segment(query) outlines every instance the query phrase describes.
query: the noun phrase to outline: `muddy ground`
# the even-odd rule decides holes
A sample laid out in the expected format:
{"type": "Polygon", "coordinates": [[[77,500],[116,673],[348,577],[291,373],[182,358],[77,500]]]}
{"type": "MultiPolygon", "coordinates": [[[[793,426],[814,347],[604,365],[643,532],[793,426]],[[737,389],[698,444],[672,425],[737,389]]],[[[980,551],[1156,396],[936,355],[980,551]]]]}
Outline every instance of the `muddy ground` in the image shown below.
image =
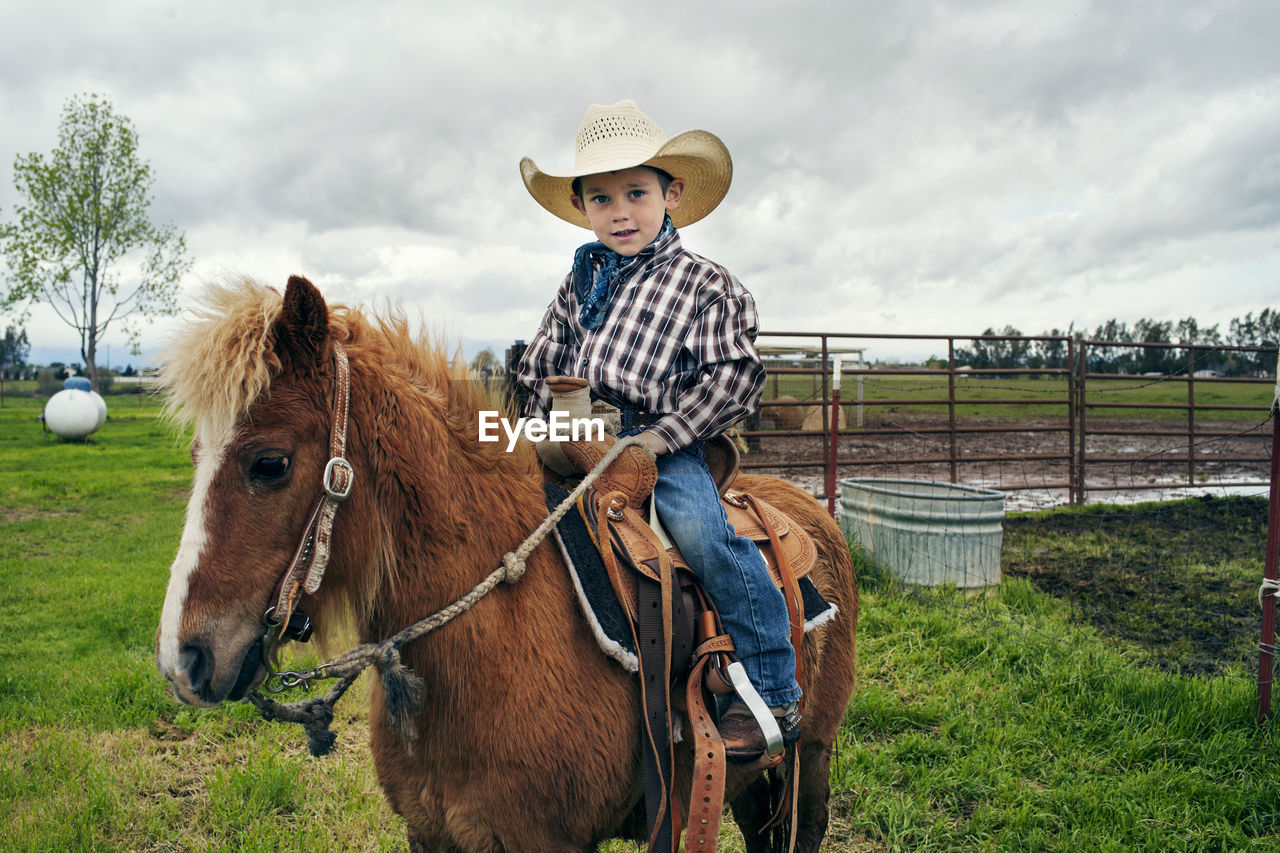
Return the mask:
{"type": "Polygon", "coordinates": [[[1104,635],[1135,643],[1154,666],[1188,675],[1253,674],[1257,671],[1261,616],[1258,595],[1265,549],[1268,506],[1264,497],[1205,498],[1145,506],[1108,506],[1084,513],[1012,516],[1005,519],[1001,571],[1010,576],[1027,578],[1039,588],[1070,603],[1076,617],[1095,626],[1104,635]]]}

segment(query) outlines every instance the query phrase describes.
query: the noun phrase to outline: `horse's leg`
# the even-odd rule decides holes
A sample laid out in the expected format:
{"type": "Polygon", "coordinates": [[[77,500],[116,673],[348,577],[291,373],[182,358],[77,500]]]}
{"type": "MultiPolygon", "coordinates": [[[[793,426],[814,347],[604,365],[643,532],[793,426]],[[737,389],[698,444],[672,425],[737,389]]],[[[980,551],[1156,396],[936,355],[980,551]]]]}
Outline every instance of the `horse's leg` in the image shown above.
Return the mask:
{"type": "MultiPolygon", "coordinates": [[[[822,661],[824,668],[808,687],[808,704],[805,710],[800,747],[798,798],[796,813],[796,853],[817,853],[830,820],[828,807],[830,759],[848,701],[851,679],[835,678],[836,673],[853,673],[853,629],[851,620],[846,624],[829,626],[822,661]]],[[[748,853],[769,853],[768,833],[762,835],[760,831],[771,816],[768,780],[762,775],[733,801],[733,815],[743,834],[748,853]]],[[[811,653],[809,671],[816,671],[811,653]]]]}
{"type": "Polygon", "coordinates": [[[801,756],[798,809],[796,817],[797,825],[797,840],[795,850],[799,853],[817,853],[827,830],[829,819],[829,788],[831,748],[830,743],[811,742],[803,745],[801,756]]]}
{"type": "MultiPolygon", "coordinates": [[[[816,853],[826,832],[829,816],[828,807],[830,746],[811,741],[801,743],[800,776],[796,814],[797,830],[796,853],[816,853]]],[[[770,784],[766,776],[761,775],[746,788],[732,803],[732,814],[743,836],[747,853],[770,853],[769,832],[761,832],[771,816],[770,784]]]]}
{"type": "MultiPolygon", "coordinates": [[[[828,826],[829,762],[855,681],[858,596],[856,576],[847,545],[840,530],[816,502],[792,485],[776,479],[743,475],[734,485],[764,499],[787,512],[812,535],[819,556],[811,576],[826,599],[840,608],[840,613],[821,630],[821,643],[806,638],[804,657],[805,701],[802,729],[796,850],[811,853],[817,851],[828,826]]],[[[734,803],[734,813],[751,853],[767,849],[759,838],[759,827],[768,819],[767,788],[757,782],[734,803]]]]}
{"type": "Polygon", "coordinates": [[[410,853],[462,853],[461,849],[452,845],[444,845],[430,841],[412,829],[408,829],[408,846],[410,853]]]}
{"type": "Polygon", "coordinates": [[[734,819],[743,837],[747,853],[769,853],[770,847],[767,835],[762,835],[761,830],[770,818],[770,809],[769,782],[765,776],[761,775],[739,794],[731,803],[731,809],[734,819]]]}
{"type": "Polygon", "coordinates": [[[829,810],[830,760],[848,704],[855,670],[854,633],[856,627],[857,603],[855,590],[853,601],[829,628],[824,642],[821,671],[813,683],[803,723],[803,735],[800,742],[799,795],[797,814],[797,853],[817,853],[828,826],[829,810]]]}

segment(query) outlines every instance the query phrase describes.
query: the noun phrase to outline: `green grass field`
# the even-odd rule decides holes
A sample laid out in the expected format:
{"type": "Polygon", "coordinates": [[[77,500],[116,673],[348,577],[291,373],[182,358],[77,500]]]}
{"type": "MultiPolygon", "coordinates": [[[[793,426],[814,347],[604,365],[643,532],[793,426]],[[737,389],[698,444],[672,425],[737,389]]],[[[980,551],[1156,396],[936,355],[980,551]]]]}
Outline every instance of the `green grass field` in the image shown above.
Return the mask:
{"type": "Polygon", "coordinates": [[[153,664],[153,638],[171,562],[181,529],[191,469],[185,441],[157,420],[158,404],[150,398],[108,397],[110,420],[84,443],[63,443],[42,431],[36,419],[44,400],[9,397],[0,413],[0,693],[0,800],[7,804],[0,819],[0,849],[18,851],[403,850],[403,831],[382,801],[363,742],[362,695],[352,696],[339,711],[340,749],[320,762],[308,758],[296,732],[259,721],[249,705],[228,706],[211,713],[181,708],[169,696],[153,664]]]}
{"type": "MultiPolygon", "coordinates": [[[[185,443],[156,421],[155,401],[108,397],[111,420],[84,444],[63,443],[42,432],[36,418],[43,400],[8,397],[0,411],[0,797],[0,849],[16,851],[404,851],[403,828],[383,803],[364,742],[364,689],[359,685],[339,706],[339,749],[324,759],[311,759],[298,728],[259,721],[247,705],[192,711],[170,700],[152,661],[153,634],[181,527],[190,468],[185,443]]],[[[1280,848],[1280,750],[1276,726],[1254,724],[1254,683],[1240,672],[1212,679],[1180,677],[1147,665],[1144,650],[1072,619],[1072,608],[1014,577],[983,597],[902,590],[867,569],[859,644],[860,684],[848,713],[833,766],[832,824],[825,850],[1272,851],[1280,848]]],[[[729,828],[724,849],[742,849],[729,828]]]]}

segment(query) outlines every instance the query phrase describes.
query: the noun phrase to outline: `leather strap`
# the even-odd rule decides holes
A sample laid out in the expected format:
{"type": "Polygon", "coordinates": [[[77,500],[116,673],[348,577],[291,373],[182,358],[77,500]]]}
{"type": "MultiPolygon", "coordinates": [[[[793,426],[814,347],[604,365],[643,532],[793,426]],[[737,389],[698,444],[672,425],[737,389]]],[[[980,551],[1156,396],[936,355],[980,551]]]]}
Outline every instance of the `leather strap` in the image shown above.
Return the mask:
{"type": "Polygon", "coordinates": [[[595,539],[616,594],[628,614],[628,622],[639,661],[639,684],[641,693],[643,782],[650,853],[672,853],[678,833],[674,821],[672,775],[673,755],[670,737],[670,669],[671,608],[674,588],[670,561],[663,556],[659,560],[659,581],[638,573],[633,576],[638,586],[635,609],[630,608],[632,599],[625,589],[626,581],[614,550],[614,533],[609,514],[626,512],[625,495],[620,492],[607,492],[595,503],[596,511],[587,529],[595,539]]]}
{"type": "Polygon", "coordinates": [[[640,660],[640,676],[645,728],[643,756],[649,853],[666,853],[673,850],[675,834],[671,818],[672,747],[670,742],[669,661],[663,623],[666,608],[663,604],[664,584],[655,583],[646,577],[639,580],[639,616],[637,626],[637,649],[640,660]]]}
{"type": "Polygon", "coordinates": [[[325,468],[320,491],[313,503],[298,547],[278,586],[274,604],[269,608],[265,617],[270,624],[279,624],[283,635],[301,592],[312,594],[319,589],[329,558],[333,523],[337,508],[349,495],[354,482],[354,470],[344,455],[349,425],[350,391],[349,361],[344,348],[339,342],[333,341],[335,382],[333,390],[334,415],[330,433],[330,459],[325,468]]]}
{"type": "MultiPolygon", "coordinates": [[[[756,498],[752,495],[743,493],[741,497],[755,509],[760,518],[774,552],[778,570],[782,580],[781,588],[787,607],[790,630],[790,637],[795,656],[796,682],[801,683],[802,667],[802,651],[804,631],[803,612],[797,578],[792,568],[789,558],[781,546],[776,530],[756,498]]],[[[799,699],[802,711],[804,698],[799,699]]]]}
{"type": "MultiPolygon", "coordinates": [[[[671,686],[677,649],[682,658],[691,652],[694,641],[677,636],[676,620],[686,621],[686,608],[670,557],[648,525],[637,524],[638,516],[621,491],[609,491],[579,498],[579,507],[600,553],[617,598],[627,614],[640,665],[643,782],[650,853],[674,851],[681,833],[681,810],[673,780],[673,748],[671,742],[671,686]],[[646,539],[646,571],[637,571],[621,531],[646,539]]],[[[734,649],[732,641],[720,628],[701,587],[695,587],[691,594],[696,595],[705,613],[693,657],[697,663],[686,684],[686,701],[694,745],[695,762],[685,849],[716,850],[725,788],[725,749],[705,700],[707,685],[714,685],[715,662],[734,649]]]]}
{"type": "Polygon", "coordinates": [[[628,624],[634,627],[637,616],[634,600],[635,596],[628,588],[628,580],[619,564],[613,544],[607,514],[617,501],[625,503],[625,496],[621,494],[607,493],[598,501],[596,514],[591,513],[588,508],[587,496],[589,492],[578,498],[577,507],[584,519],[594,519],[594,524],[587,524],[587,530],[600,554],[615,594],[627,617],[628,624]]]}
{"type": "Polygon", "coordinates": [[[274,605],[267,611],[272,621],[280,621],[282,634],[304,584],[304,570],[311,562],[315,553],[316,532],[324,504],[323,493],[314,499],[303,529],[303,534],[288,568],[280,581],[274,605]]]}
{"type": "Polygon", "coordinates": [[[795,849],[798,831],[798,822],[797,818],[800,776],[800,765],[801,759],[799,742],[793,747],[790,759],[790,784],[788,788],[788,799],[780,810],[780,814],[784,812],[789,814],[788,853],[792,853],[795,849]]]}
{"type": "Polygon", "coordinates": [[[689,821],[686,833],[686,850],[715,852],[717,848],[723,805],[725,781],[725,757],[724,746],[706,702],[703,684],[713,658],[711,654],[704,654],[698,660],[686,684],[686,705],[694,743],[694,759],[689,810],[689,821]]]}
{"type": "MultiPolygon", "coordinates": [[[[776,531],[754,496],[744,493],[743,498],[752,505],[759,515],[774,551],[780,576],[783,582],[781,589],[787,606],[792,644],[795,656],[796,680],[800,683],[802,674],[803,628],[803,614],[797,579],[787,556],[780,545],[776,531]]],[[[797,833],[797,815],[800,760],[800,745],[798,741],[790,750],[785,762],[787,782],[784,794],[777,811],[763,827],[764,831],[785,821],[788,835],[788,851],[794,850],[797,833]]],[[[797,705],[803,711],[804,698],[803,693],[797,705]]]]}

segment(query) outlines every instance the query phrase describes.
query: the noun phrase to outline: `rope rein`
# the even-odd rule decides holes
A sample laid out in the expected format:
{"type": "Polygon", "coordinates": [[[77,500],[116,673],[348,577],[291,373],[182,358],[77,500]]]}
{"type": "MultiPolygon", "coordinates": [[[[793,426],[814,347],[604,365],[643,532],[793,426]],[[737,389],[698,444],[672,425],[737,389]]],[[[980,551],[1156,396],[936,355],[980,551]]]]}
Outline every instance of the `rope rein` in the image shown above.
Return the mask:
{"type": "Polygon", "coordinates": [[[337,679],[326,695],[288,704],[280,703],[256,691],[246,696],[266,719],[299,723],[308,734],[308,748],[312,755],[323,756],[332,750],[337,737],[330,728],[336,703],[364,669],[373,666],[381,673],[388,715],[392,725],[409,751],[417,735],[415,720],[421,709],[425,691],[424,682],[400,661],[400,647],[437,629],[468,610],[502,582],[514,584],[524,575],[527,559],[581,496],[629,446],[641,443],[636,435],[618,441],[572,491],[516,549],[503,556],[501,565],[459,599],[381,642],[366,643],[310,670],[276,672],[268,667],[270,674],[264,688],[274,694],[298,687],[309,688],[312,681],[337,679]]]}

